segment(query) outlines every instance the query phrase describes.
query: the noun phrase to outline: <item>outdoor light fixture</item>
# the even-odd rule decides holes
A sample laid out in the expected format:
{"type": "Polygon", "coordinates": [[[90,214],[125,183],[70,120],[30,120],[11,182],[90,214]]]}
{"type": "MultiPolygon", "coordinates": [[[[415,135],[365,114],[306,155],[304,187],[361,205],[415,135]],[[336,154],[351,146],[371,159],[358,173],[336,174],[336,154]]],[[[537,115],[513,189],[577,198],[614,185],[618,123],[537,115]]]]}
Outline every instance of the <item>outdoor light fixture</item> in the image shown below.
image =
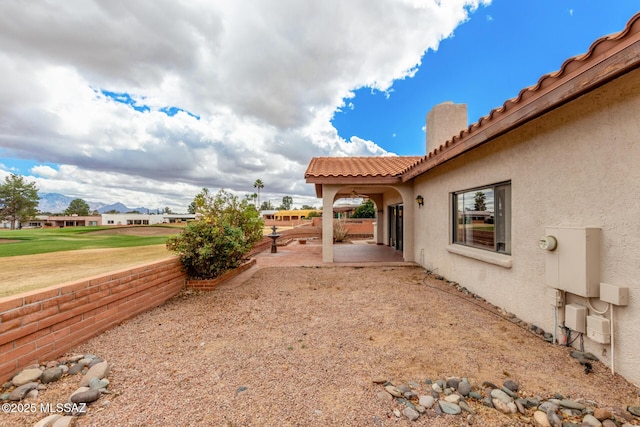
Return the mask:
{"type": "Polygon", "coordinates": [[[415,200],[418,204],[419,207],[422,207],[424,204],[424,198],[420,195],[418,195],[415,200]]]}

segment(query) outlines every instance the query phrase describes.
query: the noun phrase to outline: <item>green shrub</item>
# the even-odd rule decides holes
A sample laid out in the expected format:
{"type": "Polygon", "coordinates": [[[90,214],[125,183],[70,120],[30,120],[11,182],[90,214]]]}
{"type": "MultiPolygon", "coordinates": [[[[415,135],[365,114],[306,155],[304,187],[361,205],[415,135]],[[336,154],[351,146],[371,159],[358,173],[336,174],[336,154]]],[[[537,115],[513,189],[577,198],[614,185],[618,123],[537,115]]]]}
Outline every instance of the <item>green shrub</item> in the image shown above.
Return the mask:
{"type": "Polygon", "coordinates": [[[210,195],[206,188],[194,200],[196,220],[189,222],[181,234],[170,238],[167,242],[167,248],[179,254],[185,270],[191,278],[205,279],[217,277],[226,271],[238,267],[245,256],[257,242],[262,239],[263,222],[254,206],[246,200],[242,200],[227,191],[221,190],[214,196],[210,195]]]}

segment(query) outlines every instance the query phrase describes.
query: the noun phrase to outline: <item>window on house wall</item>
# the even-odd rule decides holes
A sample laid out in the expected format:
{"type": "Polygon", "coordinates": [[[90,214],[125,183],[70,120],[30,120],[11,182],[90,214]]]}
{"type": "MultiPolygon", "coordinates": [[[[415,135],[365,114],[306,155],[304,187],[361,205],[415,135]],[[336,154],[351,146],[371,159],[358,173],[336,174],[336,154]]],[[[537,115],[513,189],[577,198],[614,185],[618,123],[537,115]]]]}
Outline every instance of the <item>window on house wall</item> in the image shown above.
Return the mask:
{"type": "Polygon", "coordinates": [[[511,254],[511,183],[507,182],[475,188],[453,193],[452,198],[453,225],[452,240],[453,244],[459,244],[506,254],[511,254]]]}

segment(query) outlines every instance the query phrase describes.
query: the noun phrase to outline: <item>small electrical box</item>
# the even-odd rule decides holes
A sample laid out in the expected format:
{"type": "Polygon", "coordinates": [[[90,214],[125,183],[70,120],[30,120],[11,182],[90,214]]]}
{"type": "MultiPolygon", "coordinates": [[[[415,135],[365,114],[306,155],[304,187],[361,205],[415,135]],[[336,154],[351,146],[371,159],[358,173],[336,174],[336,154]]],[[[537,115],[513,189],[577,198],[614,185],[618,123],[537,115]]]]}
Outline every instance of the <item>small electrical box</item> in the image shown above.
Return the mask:
{"type": "Polygon", "coordinates": [[[582,333],[586,333],[586,314],[587,310],[586,307],[578,304],[567,304],[565,307],[565,326],[576,332],[582,333]]]}
{"type": "Polygon", "coordinates": [[[599,343],[606,344],[610,343],[610,320],[602,316],[594,315],[588,315],[587,318],[587,337],[592,340],[599,343]]]}
{"type": "Polygon", "coordinates": [[[546,294],[547,298],[547,300],[552,306],[557,307],[562,307],[564,303],[563,294],[564,293],[560,290],[551,288],[547,288],[546,294]]]}
{"type": "Polygon", "coordinates": [[[600,283],[600,300],[616,305],[620,306],[624,306],[628,305],[629,293],[629,288],[605,283],[600,283]]]}

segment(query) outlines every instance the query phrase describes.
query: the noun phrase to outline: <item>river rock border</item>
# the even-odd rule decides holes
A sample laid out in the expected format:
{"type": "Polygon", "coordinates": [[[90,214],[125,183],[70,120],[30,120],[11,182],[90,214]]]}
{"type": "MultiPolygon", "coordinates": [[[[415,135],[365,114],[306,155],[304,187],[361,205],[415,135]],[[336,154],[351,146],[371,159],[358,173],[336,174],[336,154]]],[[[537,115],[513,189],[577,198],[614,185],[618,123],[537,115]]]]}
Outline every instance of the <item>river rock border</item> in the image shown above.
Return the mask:
{"type": "Polygon", "coordinates": [[[599,408],[595,402],[583,399],[573,400],[557,393],[547,398],[539,396],[522,396],[518,394],[518,384],[511,380],[506,380],[501,387],[487,381],[480,385],[472,383],[466,378],[451,377],[434,381],[427,379],[421,382],[410,381],[405,384],[394,384],[382,377],[371,380],[384,388],[376,394],[379,399],[394,405],[392,412],[396,418],[406,418],[413,422],[422,417],[432,418],[449,415],[463,418],[462,422],[472,426],[476,421],[477,411],[473,408],[479,405],[490,408],[510,417],[516,418],[525,424],[546,427],[632,427],[640,418],[640,406],[630,406],[624,409],[618,408],[599,408]]]}
{"type": "Polygon", "coordinates": [[[3,385],[3,392],[0,396],[1,402],[20,402],[26,399],[36,399],[39,393],[47,389],[47,384],[55,382],[66,376],[82,374],[79,386],[69,397],[67,402],[55,403],[55,407],[50,407],[53,403],[49,402],[44,410],[39,408],[42,412],[56,412],[47,416],[36,423],[33,427],[66,427],[73,426],[77,417],[85,414],[88,409],[88,405],[98,400],[102,394],[108,394],[109,381],[107,377],[110,367],[108,362],[95,355],[87,354],[85,355],[74,355],[42,364],[38,364],[27,367],[13,376],[11,380],[3,385]]]}

